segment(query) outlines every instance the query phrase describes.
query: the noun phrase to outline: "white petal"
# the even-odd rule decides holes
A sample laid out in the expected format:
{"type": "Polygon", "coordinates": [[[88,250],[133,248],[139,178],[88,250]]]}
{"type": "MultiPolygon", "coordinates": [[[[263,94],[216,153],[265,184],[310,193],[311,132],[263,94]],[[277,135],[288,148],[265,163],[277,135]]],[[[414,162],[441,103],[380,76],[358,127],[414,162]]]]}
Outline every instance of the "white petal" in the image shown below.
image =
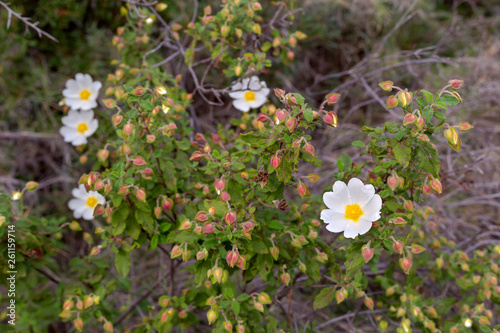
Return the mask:
{"type": "Polygon", "coordinates": [[[79,207],[73,211],[73,216],[76,218],[81,218],[83,215],[86,209],[85,207],[79,207]]]}
{"type": "Polygon", "coordinates": [[[77,138],[80,134],[75,128],[68,127],[66,126],[62,126],[59,131],[62,136],[63,136],[63,140],[66,142],[71,142],[77,138]]]}
{"type": "Polygon", "coordinates": [[[94,112],[91,110],[87,110],[89,111],[83,111],[79,113],[80,118],[81,122],[90,123],[94,117],[94,112]]]}
{"type": "Polygon", "coordinates": [[[83,218],[86,220],[92,220],[94,219],[93,212],[94,214],[94,209],[93,209],[86,207],[83,214],[83,218]]]}
{"type": "Polygon", "coordinates": [[[381,197],[377,194],[375,194],[371,200],[362,208],[363,212],[362,218],[367,220],[374,221],[380,219],[380,211],[382,207],[382,201],[381,197]]]}
{"type": "Polygon", "coordinates": [[[97,191],[93,191],[96,199],[97,199],[99,204],[104,204],[106,200],[104,196],[103,196],[99,193],[97,191]]]}
{"type": "Polygon", "coordinates": [[[321,211],[320,219],[327,223],[326,229],[331,232],[340,232],[344,231],[345,228],[349,221],[345,219],[345,214],[337,212],[334,211],[329,209],[326,209],[321,211]]]}
{"type": "Polygon", "coordinates": [[[88,129],[85,133],[85,136],[89,137],[90,136],[93,134],[94,134],[98,127],[98,121],[97,119],[93,119],[89,124],[89,128],[88,129]]]}
{"type": "Polygon", "coordinates": [[[66,97],[65,100],[65,104],[71,108],[77,110],[81,108],[81,107],[85,102],[86,101],[82,101],[79,96],[77,98],[71,97],[66,97]]]}
{"type": "Polygon", "coordinates": [[[261,89],[260,89],[259,93],[267,98],[268,94],[269,96],[270,90],[270,89],[265,87],[261,89]]]}
{"type": "Polygon", "coordinates": [[[372,226],[372,222],[363,219],[359,219],[356,223],[352,221],[348,223],[344,231],[344,237],[353,239],[358,235],[362,235],[369,231],[370,230],[372,226]]]}
{"type": "Polygon", "coordinates": [[[248,112],[250,109],[250,107],[247,102],[243,99],[237,99],[232,102],[233,106],[237,109],[244,112],[248,112]]]}
{"type": "Polygon", "coordinates": [[[251,108],[255,109],[260,107],[265,103],[267,99],[267,95],[263,95],[259,93],[255,93],[255,100],[251,101],[248,102],[248,104],[251,108]]]}
{"type": "Polygon", "coordinates": [[[259,80],[257,76],[252,76],[250,80],[249,87],[250,90],[255,90],[253,91],[260,90],[262,88],[259,80]]]}
{"type": "Polygon", "coordinates": [[[68,206],[71,210],[75,210],[84,206],[85,206],[85,202],[83,200],[79,199],[72,199],[68,202],[68,206]]]}
{"type": "Polygon", "coordinates": [[[70,80],[66,81],[65,87],[69,90],[71,91],[75,91],[78,90],[78,83],[73,79],[68,79],[70,80]]]}
{"type": "Polygon", "coordinates": [[[237,92],[232,92],[228,93],[231,98],[236,99],[244,99],[245,93],[248,91],[235,91],[237,92]]]}
{"type": "Polygon", "coordinates": [[[93,95],[94,93],[97,99],[97,97],[98,93],[102,86],[102,83],[99,81],[94,81],[92,84],[92,88],[91,92],[93,95]]]}
{"type": "Polygon", "coordinates": [[[83,84],[86,89],[87,87],[87,89],[92,87],[92,83],[93,83],[92,77],[88,74],[84,74],[82,82],[82,86],[83,84]]]}
{"type": "Polygon", "coordinates": [[[93,108],[97,107],[97,103],[95,99],[90,98],[90,99],[86,101],[82,101],[81,106],[80,104],[80,109],[84,111],[89,110],[93,108]]]}
{"type": "Polygon", "coordinates": [[[87,137],[85,135],[78,133],[79,135],[72,140],[71,143],[71,144],[75,146],[79,146],[85,144],[87,144],[87,137]]]}
{"type": "Polygon", "coordinates": [[[355,204],[359,204],[360,208],[363,208],[372,198],[375,193],[375,189],[374,189],[373,185],[364,185],[362,181],[357,178],[353,178],[349,181],[348,186],[351,203],[355,204]]]}
{"type": "Polygon", "coordinates": [[[75,110],[71,109],[66,116],[65,116],[61,118],[61,122],[65,125],[71,127],[76,128],[79,122],[78,120],[79,116],[79,112],[75,110]]]}
{"type": "Polygon", "coordinates": [[[323,196],[323,200],[326,206],[330,209],[334,210],[338,212],[345,213],[345,206],[350,204],[348,190],[347,186],[344,182],[340,181],[336,181],[333,187],[333,192],[325,192],[323,196]]]}
{"type": "Polygon", "coordinates": [[[243,86],[241,82],[237,82],[235,83],[231,86],[231,90],[233,91],[242,90],[243,88],[243,86]]]}
{"type": "Polygon", "coordinates": [[[79,99],[80,97],[80,89],[77,87],[76,89],[72,88],[64,89],[62,93],[65,98],[75,98],[79,99]]]}
{"type": "Polygon", "coordinates": [[[78,188],[73,189],[72,192],[73,197],[83,200],[86,200],[88,194],[84,185],[83,184],[79,184],[78,188]]]}

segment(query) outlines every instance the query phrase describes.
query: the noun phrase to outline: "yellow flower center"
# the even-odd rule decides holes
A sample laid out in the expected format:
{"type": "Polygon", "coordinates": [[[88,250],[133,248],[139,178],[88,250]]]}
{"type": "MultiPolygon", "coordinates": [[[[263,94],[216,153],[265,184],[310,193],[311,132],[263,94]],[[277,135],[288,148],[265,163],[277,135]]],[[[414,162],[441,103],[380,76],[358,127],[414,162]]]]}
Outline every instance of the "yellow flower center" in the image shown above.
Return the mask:
{"type": "Polygon", "coordinates": [[[252,91],[247,91],[244,95],[244,97],[246,101],[247,102],[256,100],[255,99],[255,93],[252,91]]]}
{"type": "Polygon", "coordinates": [[[86,132],[88,129],[88,127],[86,123],[80,123],[77,127],[77,131],[82,134],[86,132]]]}
{"type": "Polygon", "coordinates": [[[346,207],[345,214],[345,218],[348,219],[352,220],[355,222],[357,222],[363,213],[362,209],[360,208],[358,204],[353,204],[351,205],[347,205],[346,207]]]}
{"type": "Polygon", "coordinates": [[[88,90],[84,89],[86,90],[81,91],[80,93],[80,97],[81,99],[86,101],[87,100],[90,98],[91,94],[88,90]]]}
{"type": "Polygon", "coordinates": [[[97,205],[98,201],[95,197],[89,197],[87,200],[86,205],[91,208],[93,208],[97,205]]]}

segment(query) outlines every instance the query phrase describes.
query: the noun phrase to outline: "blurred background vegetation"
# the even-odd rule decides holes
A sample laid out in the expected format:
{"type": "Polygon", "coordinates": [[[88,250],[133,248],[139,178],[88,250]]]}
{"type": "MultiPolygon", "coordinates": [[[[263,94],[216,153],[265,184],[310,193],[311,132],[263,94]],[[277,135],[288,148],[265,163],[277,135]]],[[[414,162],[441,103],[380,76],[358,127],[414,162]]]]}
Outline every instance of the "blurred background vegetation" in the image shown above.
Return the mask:
{"type": "MultiPolygon", "coordinates": [[[[294,60],[288,66],[277,60],[268,72],[260,76],[268,85],[303,94],[310,104],[319,106],[325,94],[334,91],[342,94],[341,102],[335,106],[340,119],[338,129],[324,129],[316,138],[317,155],[324,161],[321,170],[302,170],[317,173],[324,177],[310,191],[319,194],[329,185],[339,154],[349,153],[355,162],[360,160],[351,146],[353,140],[364,139],[361,126],[379,124],[393,116],[385,110],[385,95],[376,84],[388,79],[412,91],[424,88],[433,92],[455,77],[466,81],[460,93],[466,102],[452,108],[456,122],[467,120],[476,127],[463,138],[462,154],[458,155],[449,149],[444,138],[437,145],[442,157],[443,195],[433,198],[437,213],[435,221],[445,235],[459,244],[465,251],[500,241],[500,124],[498,94],[500,87],[500,2],[489,0],[351,0],[289,0],[289,5],[295,8],[293,24],[308,36],[295,51],[294,60]]],[[[18,312],[18,330],[24,332],[65,332],[72,327],[59,319],[63,290],[87,270],[83,259],[92,243],[91,228],[82,224],[83,232],[60,228],[64,223],[71,222],[66,203],[79,176],[90,168],[80,161],[80,152],[63,142],[58,133],[63,109],[58,105],[65,82],[79,72],[90,73],[95,80],[106,81],[107,74],[116,70],[112,64],[116,51],[111,42],[116,29],[126,21],[120,14],[121,1],[71,0],[51,0],[39,1],[17,0],[9,5],[14,11],[40,22],[38,26],[56,38],[57,43],[47,38],[40,38],[14,17],[7,28],[8,12],[0,5],[0,190],[6,194],[24,186],[25,181],[34,180],[41,184],[39,191],[26,197],[33,209],[32,215],[39,218],[46,230],[32,230],[46,239],[26,255],[18,286],[22,307],[18,312]]],[[[203,131],[214,130],[218,123],[240,115],[227,99],[226,107],[216,107],[197,102],[196,111],[203,131]]],[[[163,14],[167,22],[181,22],[191,15],[190,2],[167,1],[170,7],[163,14]]],[[[98,259],[91,274],[109,274],[107,259],[98,259]]],[[[262,1],[264,19],[274,16],[271,1],[262,1]]],[[[118,278],[118,282],[106,287],[127,291],[130,287],[118,278]]],[[[216,1],[197,1],[200,9],[209,3],[216,9],[216,1]]],[[[92,277],[86,276],[85,283],[92,283],[92,277]]],[[[299,311],[304,304],[296,304],[299,311]]]]}

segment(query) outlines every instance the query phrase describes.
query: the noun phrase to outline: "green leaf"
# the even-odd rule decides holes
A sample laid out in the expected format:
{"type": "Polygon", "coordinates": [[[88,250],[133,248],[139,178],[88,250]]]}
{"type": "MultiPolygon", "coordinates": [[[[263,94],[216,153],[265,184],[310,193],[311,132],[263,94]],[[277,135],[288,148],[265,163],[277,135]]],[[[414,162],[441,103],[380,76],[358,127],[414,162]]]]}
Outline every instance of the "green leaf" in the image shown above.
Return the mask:
{"type": "Polygon", "coordinates": [[[185,151],[191,148],[191,146],[189,140],[185,139],[181,140],[183,141],[175,141],[175,143],[179,149],[185,151]]]}
{"type": "Polygon", "coordinates": [[[352,146],[360,148],[364,148],[365,146],[365,144],[361,141],[354,141],[353,143],[352,141],[352,146]]]}
{"type": "Polygon", "coordinates": [[[117,270],[121,277],[125,278],[129,273],[130,271],[130,257],[129,253],[121,249],[115,254],[115,265],[117,270]]]}
{"type": "Polygon", "coordinates": [[[430,103],[433,103],[433,94],[430,92],[424,89],[421,89],[423,90],[419,90],[423,93],[425,99],[430,103]]]}
{"type": "Polygon", "coordinates": [[[144,229],[150,233],[154,232],[155,221],[151,215],[150,213],[140,210],[136,210],[135,215],[135,217],[137,221],[144,229]]]}
{"type": "Polygon", "coordinates": [[[281,230],[285,227],[279,221],[275,220],[271,220],[271,221],[267,223],[267,225],[270,229],[281,230]]]}
{"type": "Polygon", "coordinates": [[[445,103],[441,102],[436,102],[435,101],[434,106],[438,108],[447,110],[447,107],[445,103]]]}
{"type": "Polygon", "coordinates": [[[341,154],[343,155],[340,155],[338,160],[337,161],[337,166],[339,170],[339,171],[343,171],[345,169],[350,169],[352,166],[352,160],[350,156],[346,154],[341,154]]]}
{"type": "Polygon", "coordinates": [[[304,97],[301,95],[297,93],[293,93],[293,95],[296,99],[298,104],[301,105],[303,105],[305,101],[304,97]]]}
{"type": "Polygon", "coordinates": [[[432,119],[434,112],[433,108],[429,106],[427,106],[423,109],[422,114],[422,116],[425,118],[426,122],[430,122],[432,119]]]}
{"type": "Polygon", "coordinates": [[[424,106],[428,105],[426,101],[423,97],[417,97],[416,100],[417,104],[421,107],[426,107],[424,106]]]}
{"type": "Polygon", "coordinates": [[[335,288],[333,287],[329,287],[322,289],[319,294],[315,297],[313,304],[314,311],[315,310],[320,309],[325,307],[329,305],[333,300],[335,296],[335,288]]]}
{"type": "Polygon", "coordinates": [[[362,256],[361,251],[363,244],[362,242],[355,242],[350,244],[347,250],[346,259],[345,265],[347,274],[349,274],[354,270],[362,266],[365,262],[362,256]]]}
{"type": "Polygon", "coordinates": [[[146,100],[141,100],[139,103],[140,107],[145,111],[149,112],[153,110],[154,108],[150,101],[146,100]]]}
{"type": "Polygon", "coordinates": [[[393,134],[397,133],[400,129],[400,124],[398,124],[394,122],[387,122],[389,123],[385,123],[385,128],[389,133],[393,134]]]}
{"type": "Polygon", "coordinates": [[[250,299],[250,296],[247,294],[241,294],[237,299],[237,301],[242,302],[246,301],[246,300],[250,299]]]}
{"type": "Polygon", "coordinates": [[[266,254],[268,253],[268,249],[264,243],[264,242],[259,239],[255,238],[252,238],[252,240],[250,242],[252,246],[254,252],[261,254],[266,254]]]}
{"type": "Polygon", "coordinates": [[[440,97],[435,101],[438,102],[442,102],[444,105],[449,106],[454,106],[460,103],[459,99],[454,96],[450,95],[447,95],[440,97]]]}
{"type": "Polygon", "coordinates": [[[435,177],[437,177],[440,169],[440,161],[437,153],[435,149],[428,145],[424,145],[426,146],[421,146],[416,149],[417,159],[419,164],[422,169],[431,174],[435,177]]]}
{"type": "Polygon", "coordinates": [[[313,114],[312,109],[308,108],[305,108],[303,111],[304,117],[307,122],[311,123],[313,120],[313,114]]]}
{"type": "Polygon", "coordinates": [[[396,132],[395,138],[397,141],[401,141],[403,137],[404,137],[406,133],[405,130],[400,130],[397,134],[396,132]]]}
{"type": "MultiPolygon", "coordinates": [[[[253,146],[256,146],[260,148],[264,148],[270,144],[268,142],[269,138],[263,138],[261,137],[257,134],[253,132],[248,132],[250,133],[241,134],[240,137],[243,140],[253,146]]],[[[272,142],[274,143],[274,139],[272,142]]]]}
{"type": "Polygon", "coordinates": [[[211,249],[217,247],[219,244],[217,239],[209,239],[205,241],[202,246],[206,248],[207,249],[211,249]]]}
{"type": "Polygon", "coordinates": [[[240,305],[238,301],[234,300],[231,304],[231,307],[236,317],[237,316],[238,316],[240,312],[240,305]]]}
{"type": "Polygon", "coordinates": [[[409,165],[410,160],[411,148],[409,147],[403,147],[399,144],[395,144],[397,145],[393,148],[393,153],[396,160],[399,163],[405,168],[409,165]]]}
{"type": "Polygon", "coordinates": [[[151,240],[149,249],[150,251],[156,249],[156,248],[158,244],[159,236],[158,234],[154,234],[151,240]]]}

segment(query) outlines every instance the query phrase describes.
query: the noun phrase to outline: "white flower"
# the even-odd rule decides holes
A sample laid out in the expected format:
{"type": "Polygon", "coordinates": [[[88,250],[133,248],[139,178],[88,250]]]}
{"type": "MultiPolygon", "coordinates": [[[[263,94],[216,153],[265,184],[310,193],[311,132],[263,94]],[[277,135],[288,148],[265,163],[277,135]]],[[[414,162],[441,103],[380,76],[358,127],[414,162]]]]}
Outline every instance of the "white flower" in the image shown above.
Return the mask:
{"type": "Polygon", "coordinates": [[[354,238],[358,235],[364,234],[370,230],[372,223],[380,218],[380,212],[382,205],[382,201],[380,196],[376,194],[373,185],[364,185],[362,181],[356,178],[352,178],[347,185],[341,181],[337,181],[333,186],[333,192],[326,192],[323,196],[324,202],[329,209],[322,210],[320,218],[327,224],[326,229],[332,232],[343,232],[346,238],[354,238]]]}
{"type": "Polygon", "coordinates": [[[84,111],[80,112],[75,110],[70,110],[67,116],[63,117],[61,120],[65,126],[61,127],[59,132],[64,138],[64,142],[71,142],[74,146],[78,146],[87,143],[87,137],[91,136],[96,130],[98,126],[98,120],[93,118],[94,114],[93,111],[84,111]]]}
{"type": "Polygon", "coordinates": [[[95,217],[93,216],[95,207],[99,204],[105,204],[105,198],[100,194],[96,191],[91,191],[87,192],[84,185],[80,183],[79,187],[72,190],[72,194],[75,198],[70,200],[68,204],[69,208],[73,210],[73,214],[75,218],[80,218],[82,217],[86,220],[91,220],[95,217]]]}
{"type": "Polygon", "coordinates": [[[232,85],[231,90],[234,91],[229,93],[229,96],[234,99],[233,106],[237,109],[244,112],[248,112],[251,108],[253,109],[258,108],[263,105],[266,101],[270,90],[266,85],[264,81],[259,81],[258,76],[252,76],[251,78],[247,78],[243,79],[241,83],[239,82],[232,85]]]}
{"type": "Polygon", "coordinates": [[[71,108],[77,110],[79,109],[84,110],[89,110],[96,107],[97,103],[96,101],[98,96],[99,90],[102,86],[101,82],[97,81],[94,82],[89,74],[83,74],[79,73],[75,75],[75,79],[71,79],[66,82],[66,89],[63,90],[63,95],[65,98],[65,104],[71,108]]]}

